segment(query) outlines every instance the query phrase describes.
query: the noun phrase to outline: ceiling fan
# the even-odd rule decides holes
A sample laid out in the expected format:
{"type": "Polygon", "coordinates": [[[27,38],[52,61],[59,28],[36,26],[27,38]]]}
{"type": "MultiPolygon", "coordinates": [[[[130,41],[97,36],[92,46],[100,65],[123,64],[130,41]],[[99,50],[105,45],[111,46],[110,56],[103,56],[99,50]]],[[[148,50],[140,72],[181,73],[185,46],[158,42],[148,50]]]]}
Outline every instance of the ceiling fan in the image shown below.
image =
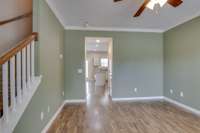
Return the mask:
{"type": "MultiPolygon", "coordinates": [[[[160,7],[162,7],[167,3],[174,7],[178,7],[179,5],[183,3],[183,1],[181,0],[145,0],[143,4],[141,5],[139,9],[133,16],[136,17],[140,16],[145,9],[146,7],[152,10],[154,9],[155,5],[159,4],[160,7]]],[[[119,2],[124,0],[114,0],[114,2],[119,2]]]]}

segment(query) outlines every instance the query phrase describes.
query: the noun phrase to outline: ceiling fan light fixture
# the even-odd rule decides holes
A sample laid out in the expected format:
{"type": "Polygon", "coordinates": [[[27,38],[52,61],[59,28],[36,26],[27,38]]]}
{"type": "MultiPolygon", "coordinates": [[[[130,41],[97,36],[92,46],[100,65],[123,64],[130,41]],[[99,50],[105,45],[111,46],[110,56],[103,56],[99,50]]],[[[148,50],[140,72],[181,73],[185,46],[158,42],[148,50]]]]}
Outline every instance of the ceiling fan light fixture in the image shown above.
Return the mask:
{"type": "Polygon", "coordinates": [[[161,5],[159,6],[162,7],[166,4],[168,0],[150,0],[150,1],[147,5],[148,8],[152,10],[153,10],[155,5],[157,4],[161,5]]]}
{"type": "Polygon", "coordinates": [[[158,1],[160,6],[161,7],[162,7],[166,4],[168,0],[160,0],[158,1]]]}
{"type": "MultiPolygon", "coordinates": [[[[143,13],[146,8],[148,8],[152,10],[154,10],[154,7],[156,11],[155,11],[158,15],[158,10],[164,6],[166,4],[168,4],[175,8],[182,4],[183,2],[183,0],[142,0],[144,1],[136,12],[136,13],[133,14],[133,17],[138,17],[143,13]]],[[[114,0],[114,2],[117,2],[122,1],[124,0],[114,0]]]]}
{"type": "Polygon", "coordinates": [[[147,5],[148,8],[152,10],[153,10],[155,5],[154,1],[151,0],[147,5]]]}

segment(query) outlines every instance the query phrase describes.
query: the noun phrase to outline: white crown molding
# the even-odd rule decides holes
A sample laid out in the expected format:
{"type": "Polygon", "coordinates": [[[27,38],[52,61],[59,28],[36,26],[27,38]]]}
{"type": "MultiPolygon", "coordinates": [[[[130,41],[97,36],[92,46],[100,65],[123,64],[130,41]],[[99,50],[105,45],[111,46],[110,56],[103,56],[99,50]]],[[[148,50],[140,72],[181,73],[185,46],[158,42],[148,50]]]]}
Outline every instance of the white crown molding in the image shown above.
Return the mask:
{"type": "Polygon", "coordinates": [[[108,31],[123,32],[141,32],[156,33],[163,33],[164,31],[165,30],[157,29],[141,29],[137,28],[139,29],[133,28],[134,29],[129,28],[131,29],[125,28],[109,27],[89,27],[73,26],[67,26],[66,25],[65,30],[73,30],[88,31],[108,31]]]}
{"type": "Polygon", "coordinates": [[[165,29],[150,29],[146,28],[148,29],[142,28],[126,28],[110,27],[90,27],[74,26],[66,26],[64,19],[64,17],[60,14],[55,6],[50,0],[46,0],[46,1],[48,5],[55,15],[59,21],[65,29],[66,30],[73,30],[90,31],[107,31],[124,32],[141,32],[158,33],[163,33],[178,26],[187,22],[195,18],[200,16],[200,11],[188,17],[186,17],[180,22],[178,22],[174,25],[170,26],[165,29]]]}
{"type": "Polygon", "coordinates": [[[166,32],[181,25],[185,23],[190,21],[191,20],[196,18],[200,16],[200,11],[198,11],[198,12],[188,17],[186,17],[182,20],[184,21],[178,22],[174,25],[173,26],[169,26],[168,28],[163,31],[166,32]]]}
{"type": "Polygon", "coordinates": [[[64,19],[60,14],[53,3],[49,0],[45,0],[48,5],[56,17],[63,27],[65,27],[64,19]]]}

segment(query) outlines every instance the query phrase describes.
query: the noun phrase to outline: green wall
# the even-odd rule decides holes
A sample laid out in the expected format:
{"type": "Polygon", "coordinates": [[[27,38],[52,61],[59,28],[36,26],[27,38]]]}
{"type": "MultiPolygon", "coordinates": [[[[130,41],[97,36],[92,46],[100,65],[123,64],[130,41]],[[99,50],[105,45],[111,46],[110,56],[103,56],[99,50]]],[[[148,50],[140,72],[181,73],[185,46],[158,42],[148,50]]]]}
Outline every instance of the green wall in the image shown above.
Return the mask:
{"type": "Polygon", "coordinates": [[[39,31],[39,43],[37,43],[37,49],[36,53],[37,59],[37,73],[43,75],[43,79],[41,84],[17,126],[15,129],[14,133],[39,133],[44,127],[57,110],[63,101],[62,93],[64,88],[65,94],[65,99],[85,99],[85,83],[84,74],[78,74],[76,70],[80,68],[84,70],[84,49],[85,37],[113,37],[113,98],[124,98],[156,96],[166,96],[195,108],[200,109],[200,105],[198,102],[200,92],[198,79],[200,78],[200,73],[197,68],[200,68],[200,36],[200,18],[195,19],[182,25],[170,30],[163,34],[159,33],[108,32],[98,31],[83,31],[65,30],[58,21],[44,0],[34,0],[34,31],[39,31]],[[43,122],[40,119],[40,115],[41,111],[45,113],[43,122]],[[180,98],[180,91],[184,91],[184,98],[180,98]],[[59,58],[59,54],[64,54],[64,61],[59,58]],[[47,108],[49,104],[51,109],[50,113],[47,113],[47,108]],[[139,88],[138,93],[134,93],[134,88],[139,88]],[[174,89],[174,94],[170,94],[170,89],[174,89]]]}
{"type": "Polygon", "coordinates": [[[65,30],[65,44],[64,48],[65,52],[64,60],[65,58],[65,89],[66,99],[85,99],[85,85],[84,74],[78,74],[76,69],[82,68],[84,71],[84,49],[85,37],[112,37],[114,42],[113,43],[113,64],[114,62],[113,71],[113,98],[121,98],[138,97],[159,96],[163,96],[163,35],[159,33],[141,33],[119,32],[81,31],[65,30]],[[139,89],[138,94],[134,93],[134,89],[135,87],[139,89]]]}
{"type": "Polygon", "coordinates": [[[200,75],[200,70],[199,72],[200,64],[200,17],[199,17],[195,19],[177,27],[168,31],[164,34],[164,58],[165,56],[164,63],[164,95],[185,104],[197,109],[200,109],[200,81],[199,83],[200,75]],[[184,95],[184,98],[180,97],[180,92],[183,91],[184,95]],[[170,89],[174,90],[174,94],[170,94],[170,89]]]}
{"type": "Polygon", "coordinates": [[[34,30],[39,32],[39,39],[37,55],[38,57],[38,73],[43,76],[42,82],[36,93],[33,98],[26,110],[20,121],[15,129],[14,133],[40,133],[41,131],[47,123],[57,110],[63,101],[62,92],[63,92],[64,84],[63,63],[64,61],[59,58],[59,53],[63,54],[64,34],[64,29],[58,21],[44,0],[34,0],[34,30]],[[44,112],[44,119],[42,122],[40,119],[40,112],[44,112]],[[48,104],[50,107],[50,113],[47,113],[48,104]]]}

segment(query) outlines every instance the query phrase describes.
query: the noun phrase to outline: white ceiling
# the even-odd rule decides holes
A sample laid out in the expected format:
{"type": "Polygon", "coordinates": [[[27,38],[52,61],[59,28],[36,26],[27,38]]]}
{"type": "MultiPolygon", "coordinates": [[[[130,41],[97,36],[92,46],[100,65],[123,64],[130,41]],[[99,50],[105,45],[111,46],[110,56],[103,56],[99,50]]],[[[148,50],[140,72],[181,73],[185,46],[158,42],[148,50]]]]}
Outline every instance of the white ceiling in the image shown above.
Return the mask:
{"type": "Polygon", "coordinates": [[[108,52],[108,48],[111,40],[109,39],[111,38],[101,38],[87,37],[86,40],[86,51],[97,52],[108,52]],[[98,43],[95,41],[97,40],[101,41],[98,43]]]}
{"type": "Polygon", "coordinates": [[[84,25],[88,22],[88,29],[100,29],[104,30],[108,29],[113,30],[125,30],[129,31],[133,30],[144,31],[158,31],[162,32],[174,27],[200,15],[200,0],[182,0],[184,1],[182,5],[176,8],[174,8],[167,4],[159,10],[159,14],[156,14],[154,10],[146,9],[142,15],[136,19],[131,16],[137,11],[141,4],[145,0],[125,0],[121,2],[115,3],[111,0],[47,0],[51,8],[59,19],[66,29],[85,29],[84,25]]]}

